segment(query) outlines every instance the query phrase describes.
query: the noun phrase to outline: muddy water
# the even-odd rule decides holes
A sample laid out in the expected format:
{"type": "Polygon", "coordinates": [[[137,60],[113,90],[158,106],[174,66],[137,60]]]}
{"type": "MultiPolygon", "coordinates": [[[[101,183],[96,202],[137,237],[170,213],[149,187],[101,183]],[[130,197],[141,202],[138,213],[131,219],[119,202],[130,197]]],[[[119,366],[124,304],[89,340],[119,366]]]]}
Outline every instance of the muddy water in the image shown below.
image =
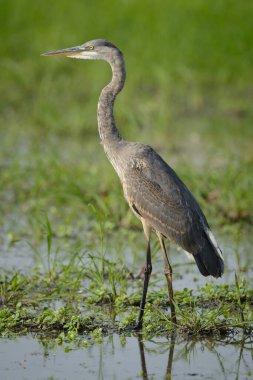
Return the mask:
{"type": "Polygon", "coordinates": [[[164,339],[149,341],[142,341],[141,337],[128,337],[123,341],[117,334],[103,339],[103,343],[86,349],[77,349],[66,353],[62,348],[52,351],[46,349],[31,337],[22,337],[15,340],[0,339],[0,378],[4,380],[13,379],[90,379],[126,379],[194,379],[252,379],[253,371],[251,347],[247,347],[242,344],[237,346],[221,343],[215,344],[209,339],[201,342],[171,341],[164,339]]]}

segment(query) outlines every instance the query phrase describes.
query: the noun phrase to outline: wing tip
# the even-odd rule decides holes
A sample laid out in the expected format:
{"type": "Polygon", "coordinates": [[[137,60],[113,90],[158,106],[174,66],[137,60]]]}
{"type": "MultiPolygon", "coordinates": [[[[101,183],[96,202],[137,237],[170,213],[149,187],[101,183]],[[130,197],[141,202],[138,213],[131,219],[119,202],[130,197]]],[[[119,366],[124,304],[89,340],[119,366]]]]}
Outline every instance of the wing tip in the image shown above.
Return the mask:
{"type": "Polygon", "coordinates": [[[198,267],[202,275],[207,276],[211,275],[216,278],[218,278],[222,276],[224,272],[224,261],[221,249],[219,247],[210,229],[205,228],[205,236],[206,236],[204,245],[198,253],[194,255],[195,260],[198,267]]]}

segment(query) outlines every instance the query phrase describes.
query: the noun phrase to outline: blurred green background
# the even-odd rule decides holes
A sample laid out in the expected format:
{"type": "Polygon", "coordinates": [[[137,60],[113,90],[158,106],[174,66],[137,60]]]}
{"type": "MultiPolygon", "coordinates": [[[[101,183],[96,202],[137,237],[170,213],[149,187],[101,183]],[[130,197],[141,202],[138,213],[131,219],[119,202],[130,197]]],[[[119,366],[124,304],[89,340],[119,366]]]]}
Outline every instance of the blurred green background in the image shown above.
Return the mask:
{"type": "MultiPolygon", "coordinates": [[[[252,225],[253,114],[252,107],[253,83],[253,36],[252,32],[253,4],[252,0],[202,1],[198,0],[158,1],[134,1],[130,0],[106,1],[78,1],[2,0],[0,14],[1,43],[0,124],[0,199],[0,224],[11,241],[25,236],[36,239],[41,237],[40,228],[41,212],[48,213],[55,234],[69,236],[84,230],[94,231],[92,224],[94,217],[90,203],[110,221],[108,229],[137,223],[124,202],[119,183],[99,144],[96,116],[97,101],[101,89],[110,79],[110,69],[107,63],[40,57],[43,52],[77,45],[94,38],[104,38],[110,40],[124,52],[127,71],[127,83],[116,104],[115,112],[118,126],[125,139],[141,141],[152,145],[173,167],[196,196],[212,225],[216,227],[242,226],[247,229],[252,225]]],[[[1,234],[1,244],[5,239],[5,234],[1,234]]]]}

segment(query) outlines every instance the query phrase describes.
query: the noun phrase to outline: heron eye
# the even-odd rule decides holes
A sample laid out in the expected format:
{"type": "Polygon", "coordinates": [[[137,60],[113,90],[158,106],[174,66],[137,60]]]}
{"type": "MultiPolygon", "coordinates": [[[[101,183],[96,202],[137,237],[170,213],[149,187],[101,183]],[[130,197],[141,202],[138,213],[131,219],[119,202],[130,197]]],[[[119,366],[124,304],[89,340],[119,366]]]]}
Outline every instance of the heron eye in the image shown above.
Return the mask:
{"type": "Polygon", "coordinates": [[[93,45],[89,45],[88,48],[90,50],[94,50],[94,46],[93,45]]]}

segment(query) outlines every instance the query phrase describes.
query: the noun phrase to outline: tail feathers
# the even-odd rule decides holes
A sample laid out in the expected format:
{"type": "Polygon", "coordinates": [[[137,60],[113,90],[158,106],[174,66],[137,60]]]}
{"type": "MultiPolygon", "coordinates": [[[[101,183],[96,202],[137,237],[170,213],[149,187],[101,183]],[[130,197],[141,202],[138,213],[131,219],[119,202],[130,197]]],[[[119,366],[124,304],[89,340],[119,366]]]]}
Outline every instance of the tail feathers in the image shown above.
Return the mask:
{"type": "Polygon", "coordinates": [[[224,263],[221,251],[216,242],[210,230],[206,231],[205,244],[201,251],[194,255],[193,255],[200,272],[204,276],[210,275],[214,277],[221,277],[224,272],[224,263]]]}

